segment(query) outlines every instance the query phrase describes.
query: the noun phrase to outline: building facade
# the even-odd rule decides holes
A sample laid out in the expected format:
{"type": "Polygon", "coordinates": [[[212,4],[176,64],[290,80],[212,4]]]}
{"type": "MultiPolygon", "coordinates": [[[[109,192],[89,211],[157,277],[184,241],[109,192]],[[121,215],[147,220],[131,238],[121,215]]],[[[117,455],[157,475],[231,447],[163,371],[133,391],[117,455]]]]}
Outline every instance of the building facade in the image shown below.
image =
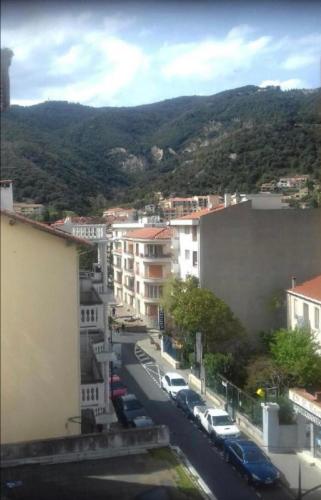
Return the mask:
{"type": "Polygon", "coordinates": [[[226,204],[214,210],[202,212],[171,221],[171,225],[175,230],[172,247],[176,246],[176,263],[174,260],[173,269],[177,275],[184,278],[189,274],[199,277],[201,287],[209,289],[227,303],[249,332],[254,335],[261,330],[266,331],[286,325],[286,307],[278,310],[272,308],[273,298],[288,287],[289,280],[294,274],[302,281],[321,273],[321,209],[302,210],[286,209],[272,209],[260,208],[260,202],[253,209],[253,200],[232,205],[226,204]]]}
{"type": "Polygon", "coordinates": [[[1,433],[2,443],[9,443],[50,438],[80,433],[80,366],[79,311],[78,245],[87,245],[84,241],[9,211],[2,209],[1,216],[1,400],[1,433]]]}
{"type": "Polygon", "coordinates": [[[164,283],[171,273],[171,230],[163,227],[158,228],[152,227],[128,231],[120,237],[115,243],[113,249],[114,283],[114,294],[117,301],[126,304],[134,314],[143,319],[150,326],[158,326],[158,322],[159,306],[162,295],[164,283]]]}
{"type": "Polygon", "coordinates": [[[288,328],[305,327],[309,329],[315,336],[315,338],[319,345],[321,350],[321,274],[299,285],[298,286],[293,279],[292,288],[286,291],[287,293],[288,328]]]}

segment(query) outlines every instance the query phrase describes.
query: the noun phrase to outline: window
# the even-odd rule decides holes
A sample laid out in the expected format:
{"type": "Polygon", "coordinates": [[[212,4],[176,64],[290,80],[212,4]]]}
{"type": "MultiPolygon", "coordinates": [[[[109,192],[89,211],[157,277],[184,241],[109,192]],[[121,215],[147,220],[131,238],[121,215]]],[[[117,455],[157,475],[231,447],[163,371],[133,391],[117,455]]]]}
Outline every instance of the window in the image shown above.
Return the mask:
{"type": "Polygon", "coordinates": [[[139,295],[140,291],[140,283],[138,282],[136,282],[136,293],[138,293],[139,295]]]}
{"type": "Polygon", "coordinates": [[[319,329],[319,324],[320,326],[319,319],[319,308],[315,307],[314,314],[314,325],[315,329],[319,329]]]}
{"type": "Polygon", "coordinates": [[[139,245],[140,244],[136,243],[135,248],[135,253],[137,257],[139,254],[139,245]]]}
{"type": "Polygon", "coordinates": [[[304,325],[307,326],[309,325],[309,305],[306,303],[304,303],[303,306],[303,317],[304,325]]]}
{"type": "Polygon", "coordinates": [[[184,229],[184,233],[186,234],[190,234],[190,230],[189,226],[185,226],[184,229]]]}
{"type": "Polygon", "coordinates": [[[192,239],[193,241],[197,241],[197,228],[198,227],[194,226],[192,228],[192,239]]]}
{"type": "Polygon", "coordinates": [[[198,264],[198,258],[197,251],[193,251],[193,265],[195,268],[198,264]]]}
{"type": "Polygon", "coordinates": [[[85,320],[85,313],[83,309],[81,312],[81,322],[84,322],[85,320]]]}
{"type": "Polygon", "coordinates": [[[188,260],[190,259],[190,250],[185,250],[185,259],[188,260]]]}

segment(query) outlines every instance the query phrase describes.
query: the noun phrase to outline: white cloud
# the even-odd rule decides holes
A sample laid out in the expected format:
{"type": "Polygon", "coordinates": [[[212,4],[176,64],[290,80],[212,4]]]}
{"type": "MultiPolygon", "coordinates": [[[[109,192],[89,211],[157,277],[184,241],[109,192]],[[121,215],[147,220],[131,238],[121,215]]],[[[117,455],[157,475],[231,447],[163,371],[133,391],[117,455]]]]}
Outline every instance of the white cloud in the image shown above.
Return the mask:
{"type": "Polygon", "coordinates": [[[317,63],[318,59],[318,58],[317,54],[313,54],[309,53],[311,54],[301,54],[293,55],[289,57],[284,61],[283,66],[286,69],[291,70],[300,68],[313,64],[317,63]]]}
{"type": "Polygon", "coordinates": [[[287,90],[299,88],[305,88],[306,86],[303,80],[296,78],[292,78],[294,79],[282,80],[284,81],[278,80],[265,80],[261,82],[259,86],[263,88],[269,86],[278,86],[283,90],[287,90]]]}
{"type": "Polygon", "coordinates": [[[160,57],[164,62],[161,71],[166,78],[181,77],[187,77],[208,80],[228,75],[242,68],[250,68],[255,58],[266,49],[271,39],[269,36],[262,36],[248,41],[245,37],[251,30],[247,27],[234,27],[223,40],[213,39],[204,40],[198,43],[194,43],[171,45],[164,45],[161,50],[160,57]]]}

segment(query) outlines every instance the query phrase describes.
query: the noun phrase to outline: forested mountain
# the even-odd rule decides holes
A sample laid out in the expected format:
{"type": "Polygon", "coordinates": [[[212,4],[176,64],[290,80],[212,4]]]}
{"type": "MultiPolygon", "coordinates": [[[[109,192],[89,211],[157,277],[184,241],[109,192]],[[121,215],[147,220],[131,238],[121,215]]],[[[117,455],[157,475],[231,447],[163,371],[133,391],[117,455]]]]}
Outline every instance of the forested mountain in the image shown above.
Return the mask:
{"type": "Polygon", "coordinates": [[[66,102],[47,102],[29,107],[12,106],[2,117],[2,178],[14,179],[14,194],[17,201],[30,200],[81,213],[87,212],[93,199],[102,194],[110,203],[148,202],[155,190],[180,195],[241,190],[247,192],[256,191],[261,183],[288,173],[308,173],[321,181],[321,90],[295,90],[283,92],[278,87],[260,88],[252,85],[205,97],[181,97],[153,104],[127,108],[94,108],[66,102]]]}

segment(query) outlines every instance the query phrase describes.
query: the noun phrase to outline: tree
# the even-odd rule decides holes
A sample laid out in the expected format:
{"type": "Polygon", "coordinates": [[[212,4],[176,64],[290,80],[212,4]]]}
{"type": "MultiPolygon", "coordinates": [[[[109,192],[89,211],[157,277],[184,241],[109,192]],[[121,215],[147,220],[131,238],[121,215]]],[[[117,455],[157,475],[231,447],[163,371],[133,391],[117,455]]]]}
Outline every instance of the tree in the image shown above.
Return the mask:
{"type": "Polygon", "coordinates": [[[232,338],[237,338],[244,334],[244,330],[238,319],[233,314],[229,307],[220,299],[215,296],[210,290],[199,288],[197,278],[193,277],[188,277],[185,281],[175,278],[170,281],[165,288],[164,294],[163,305],[165,311],[171,318],[176,329],[176,333],[183,341],[187,342],[191,340],[194,342],[196,332],[200,331],[203,335],[203,343],[204,353],[209,352],[214,352],[220,344],[225,342],[232,338]]]}
{"type": "Polygon", "coordinates": [[[307,329],[301,329],[297,328],[293,330],[281,329],[275,332],[270,344],[270,348],[272,359],[282,375],[283,381],[288,387],[293,386],[310,386],[321,382],[321,357],[318,351],[319,346],[315,339],[314,335],[307,329]]]}

